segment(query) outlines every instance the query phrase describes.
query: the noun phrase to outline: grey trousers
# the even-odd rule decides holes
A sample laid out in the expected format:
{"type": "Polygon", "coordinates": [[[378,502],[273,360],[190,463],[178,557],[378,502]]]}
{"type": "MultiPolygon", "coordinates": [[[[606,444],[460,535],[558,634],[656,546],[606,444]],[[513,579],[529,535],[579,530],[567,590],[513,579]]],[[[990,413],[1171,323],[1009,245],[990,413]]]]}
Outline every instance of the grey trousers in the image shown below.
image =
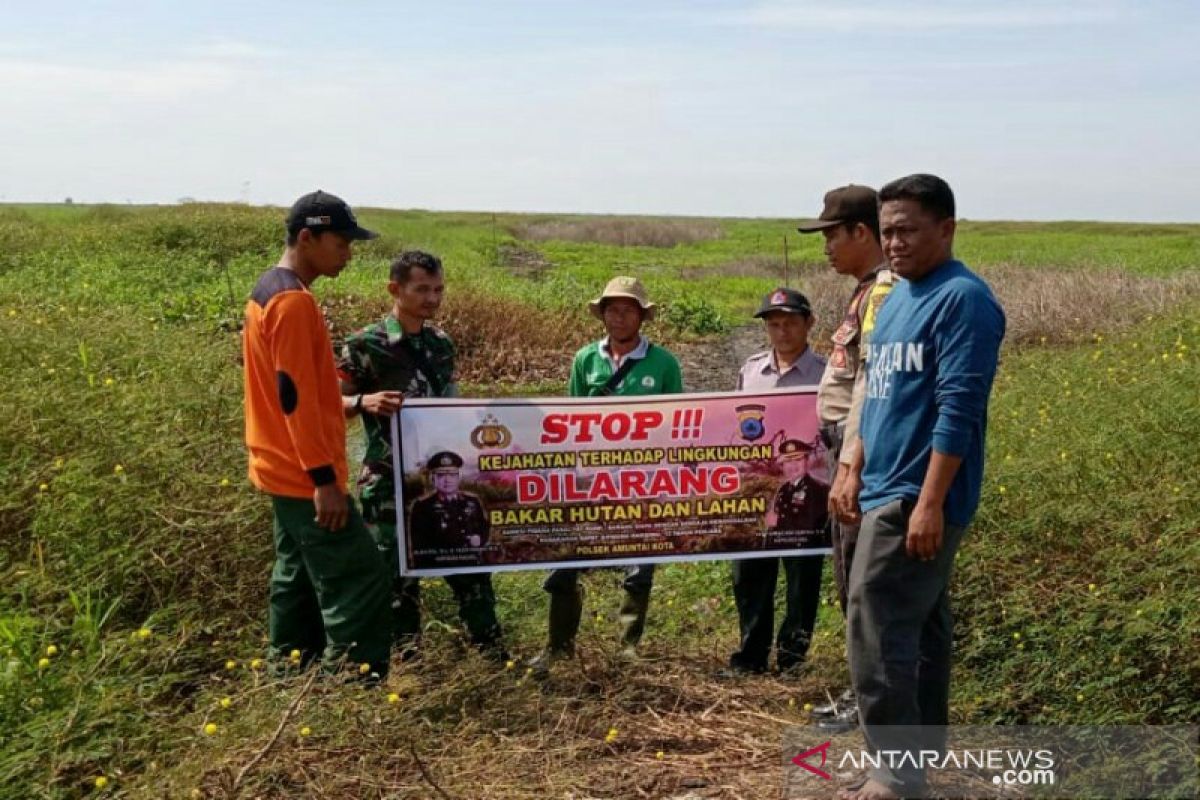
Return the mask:
{"type": "MultiPolygon", "coordinates": [[[[859,705],[860,722],[871,750],[942,750],[948,716],[953,621],[948,592],[954,558],[966,528],[945,524],[942,547],[936,558],[927,562],[908,556],[905,547],[908,521],[915,502],[904,498],[874,509],[864,515],[850,572],[848,611],[848,643],[850,670],[859,705]]],[[[903,797],[919,796],[926,789],[924,771],[906,766],[891,770],[886,763],[870,775],[903,797]]]]}
{"type": "MultiPolygon", "coordinates": [[[[830,517],[833,575],[841,613],[845,616],[847,610],[850,567],[852,563],[859,532],[860,523],[842,523],[832,513],[830,517]]],[[[822,425],[820,433],[826,446],[827,465],[831,482],[836,476],[842,449],[844,445],[845,423],[822,425]]]]}

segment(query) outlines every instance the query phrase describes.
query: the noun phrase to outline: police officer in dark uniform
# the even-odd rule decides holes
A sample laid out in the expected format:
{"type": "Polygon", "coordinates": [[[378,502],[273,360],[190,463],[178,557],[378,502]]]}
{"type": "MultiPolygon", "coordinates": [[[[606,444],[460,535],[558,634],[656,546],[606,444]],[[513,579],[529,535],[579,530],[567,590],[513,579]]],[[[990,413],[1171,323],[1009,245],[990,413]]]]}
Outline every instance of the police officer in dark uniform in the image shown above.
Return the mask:
{"type": "MultiPolygon", "coordinates": [[[[730,668],[735,672],[765,672],[773,637],[775,638],[777,669],[784,673],[799,667],[806,658],[818,611],[823,559],[820,555],[751,559],[735,562],[734,592],[739,618],[741,636],[739,649],[730,657],[730,668]],[[774,637],[775,588],[781,562],[785,576],[785,612],[778,634],[774,637]]],[[[770,505],[766,519],[768,532],[776,534],[767,546],[827,547],[826,526],[829,487],[808,473],[817,454],[813,446],[801,440],[787,439],[778,446],[779,457],[787,479],[778,489],[770,505]]]]}
{"type": "Polygon", "coordinates": [[[787,464],[805,465],[795,468],[799,473],[799,477],[788,481],[780,486],[771,505],[771,513],[774,517],[774,524],[768,525],[768,530],[798,532],[803,547],[813,547],[826,546],[823,537],[828,514],[827,509],[829,486],[814,479],[809,473],[806,465],[814,450],[812,446],[800,440],[790,439],[782,442],[779,448],[780,458],[787,464]]]}
{"type": "MultiPolygon", "coordinates": [[[[422,561],[429,563],[429,557],[422,558],[422,551],[436,551],[477,550],[468,561],[478,563],[478,550],[486,545],[491,530],[482,504],[476,495],[459,491],[460,471],[464,460],[454,452],[444,451],[435,454],[428,460],[427,469],[435,491],[412,502],[409,519],[410,539],[419,566],[425,566],[422,561]]],[[[456,564],[467,563],[453,552],[445,554],[456,564]]]]}

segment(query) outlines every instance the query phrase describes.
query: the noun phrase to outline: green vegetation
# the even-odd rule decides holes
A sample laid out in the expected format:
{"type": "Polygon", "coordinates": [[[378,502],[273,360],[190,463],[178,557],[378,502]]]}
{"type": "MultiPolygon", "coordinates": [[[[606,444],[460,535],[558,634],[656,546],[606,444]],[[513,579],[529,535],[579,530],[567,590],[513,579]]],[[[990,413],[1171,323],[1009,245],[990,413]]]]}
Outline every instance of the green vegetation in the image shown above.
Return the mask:
{"type": "MultiPolygon", "coordinates": [[[[629,784],[660,797],[699,775],[752,795],[776,791],[779,727],[845,683],[841,622],[831,599],[821,617],[810,673],[795,682],[759,679],[731,687],[710,677],[733,645],[736,624],[724,564],[675,565],[661,571],[647,639],[651,661],[629,669],[613,661],[617,578],[606,572],[590,576],[581,673],[569,669],[543,687],[466,652],[443,582],[429,581],[426,654],[376,692],[303,677],[272,681],[260,666],[270,552],[268,509],[243,478],[238,323],[245,294],[280,247],[280,210],[201,205],[175,208],[0,207],[0,368],[6,376],[0,425],[0,738],[0,797],[173,796],[295,796],[310,793],[431,797],[434,782],[453,797],[627,796],[629,784]],[[256,762],[283,719],[279,741],[256,762]]],[[[1188,306],[1121,313],[1123,293],[1096,318],[1075,304],[1068,279],[1010,295],[1010,320],[1036,320],[1045,306],[1075,311],[1057,315],[1046,346],[1035,331],[1006,351],[992,407],[985,501],[960,557],[957,581],[958,648],[953,713],[958,722],[1200,723],[1200,615],[1194,588],[1200,565],[1200,492],[1194,444],[1200,437],[1200,332],[1188,306]]],[[[463,342],[468,389],[477,394],[559,392],[569,352],[593,332],[580,307],[617,271],[637,272],[666,306],[659,334],[673,342],[709,341],[745,318],[782,269],[782,237],[788,233],[790,268],[818,281],[819,241],[774,220],[713,220],[723,235],[671,246],[628,246],[519,239],[522,227],[548,218],[366,210],[363,223],[383,231],[342,278],[317,290],[341,330],[378,313],[387,257],[401,247],[423,247],[443,255],[451,272],[447,327],[463,342]]],[[[1020,282],[1021,266],[1138,272],[1147,298],[1168,275],[1176,301],[1195,297],[1200,226],[1049,225],[965,222],[959,250],[973,265],[1002,268],[1006,283],[1020,282]]],[[[545,607],[537,572],[497,576],[500,611],[514,653],[527,657],[542,643],[545,607]]],[[[844,286],[831,281],[818,313],[832,315],[844,286]]]]}

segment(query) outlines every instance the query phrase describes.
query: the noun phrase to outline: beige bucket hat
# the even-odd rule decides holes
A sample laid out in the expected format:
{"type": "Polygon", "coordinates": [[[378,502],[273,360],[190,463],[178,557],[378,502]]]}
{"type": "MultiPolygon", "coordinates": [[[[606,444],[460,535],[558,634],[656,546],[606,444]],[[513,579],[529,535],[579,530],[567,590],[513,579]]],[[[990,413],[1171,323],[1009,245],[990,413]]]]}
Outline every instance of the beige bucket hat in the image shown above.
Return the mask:
{"type": "Polygon", "coordinates": [[[589,302],[588,307],[593,316],[602,318],[601,306],[605,299],[622,298],[631,299],[637,302],[644,312],[646,322],[654,318],[657,307],[655,303],[649,301],[645,287],[637,278],[626,276],[617,276],[608,282],[602,294],[589,302]]]}

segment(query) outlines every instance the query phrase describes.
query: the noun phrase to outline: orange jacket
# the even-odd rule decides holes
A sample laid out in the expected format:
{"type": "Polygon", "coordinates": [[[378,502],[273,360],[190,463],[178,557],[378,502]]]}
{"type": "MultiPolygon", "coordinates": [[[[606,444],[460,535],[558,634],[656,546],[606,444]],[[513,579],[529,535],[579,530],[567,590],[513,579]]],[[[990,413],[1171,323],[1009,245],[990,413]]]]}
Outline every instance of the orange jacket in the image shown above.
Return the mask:
{"type": "Polygon", "coordinates": [[[331,483],[345,487],[348,475],[345,440],[345,422],[331,341],[322,313],[307,286],[290,270],[278,267],[263,272],[246,306],[243,339],[245,398],[245,432],[249,455],[249,479],[262,491],[277,496],[311,498],[315,487],[331,483]]]}

